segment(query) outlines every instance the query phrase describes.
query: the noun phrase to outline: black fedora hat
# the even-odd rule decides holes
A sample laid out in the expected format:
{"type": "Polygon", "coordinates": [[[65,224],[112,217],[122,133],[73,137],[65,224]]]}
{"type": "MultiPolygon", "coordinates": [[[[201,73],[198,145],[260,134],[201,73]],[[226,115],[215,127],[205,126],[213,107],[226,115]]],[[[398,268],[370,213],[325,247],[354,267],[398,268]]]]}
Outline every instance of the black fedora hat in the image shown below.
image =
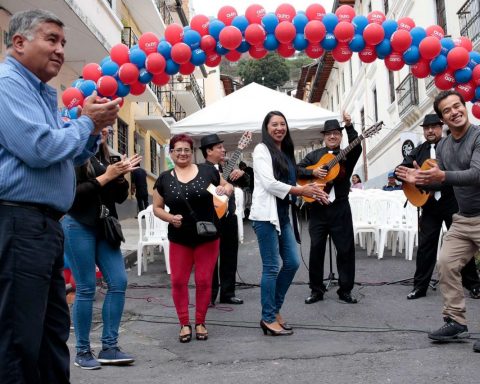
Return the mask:
{"type": "Polygon", "coordinates": [[[436,125],[438,124],[443,125],[443,121],[439,118],[437,114],[427,114],[424,118],[423,123],[419,125],[423,127],[431,125],[436,125]]]}
{"type": "Polygon", "coordinates": [[[323,129],[322,128],[321,132],[326,132],[336,130],[342,131],[341,130],[344,128],[340,126],[340,124],[337,119],[333,119],[331,120],[327,120],[325,121],[323,129]]]}
{"type": "Polygon", "coordinates": [[[212,134],[202,137],[200,144],[200,148],[202,149],[208,147],[224,142],[224,140],[221,140],[217,134],[212,134]]]}

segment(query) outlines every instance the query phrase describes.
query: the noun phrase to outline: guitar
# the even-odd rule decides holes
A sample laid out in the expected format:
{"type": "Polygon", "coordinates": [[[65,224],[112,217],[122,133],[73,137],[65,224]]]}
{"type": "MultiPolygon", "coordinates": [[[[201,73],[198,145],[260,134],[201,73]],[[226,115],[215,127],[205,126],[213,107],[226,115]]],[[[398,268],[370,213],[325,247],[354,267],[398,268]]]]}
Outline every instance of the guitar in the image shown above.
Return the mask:
{"type": "MultiPolygon", "coordinates": [[[[406,197],[410,203],[416,207],[422,207],[434,193],[433,191],[427,191],[417,188],[413,183],[402,182],[402,189],[406,197]]],[[[434,159],[428,159],[424,161],[421,167],[421,170],[427,170],[431,169],[432,165],[437,163],[434,159]]]]}
{"type": "MultiPolygon", "coordinates": [[[[234,168],[242,152],[250,143],[252,139],[252,133],[248,131],[244,132],[237,145],[237,147],[231,156],[228,162],[223,171],[222,175],[225,180],[227,180],[234,168]]],[[[216,213],[219,219],[223,217],[226,213],[228,209],[228,199],[223,199],[213,194],[213,201],[216,213]]]]}
{"type": "MultiPolygon", "coordinates": [[[[351,150],[365,139],[372,136],[380,131],[384,121],[380,121],[368,128],[345,148],[336,155],[330,154],[328,153],[322,156],[316,164],[305,167],[312,170],[321,167],[325,168],[328,172],[324,178],[302,179],[298,179],[297,183],[302,186],[314,182],[318,184],[323,188],[327,187],[327,183],[332,182],[339,174],[341,170],[339,162],[344,159],[351,150]]],[[[302,196],[305,202],[314,202],[315,199],[306,196],[302,196]]]]}

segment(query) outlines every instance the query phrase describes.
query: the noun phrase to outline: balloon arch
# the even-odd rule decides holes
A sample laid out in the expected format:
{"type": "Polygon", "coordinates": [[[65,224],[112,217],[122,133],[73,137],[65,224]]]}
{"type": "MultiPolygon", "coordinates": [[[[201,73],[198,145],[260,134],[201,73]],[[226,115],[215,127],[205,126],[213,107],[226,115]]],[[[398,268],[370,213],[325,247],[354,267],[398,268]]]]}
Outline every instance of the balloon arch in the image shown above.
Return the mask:
{"type": "Polygon", "coordinates": [[[312,4],[304,11],[296,11],[294,6],[285,3],[278,6],[275,12],[267,13],[262,5],[252,4],[246,10],[245,15],[239,15],[233,6],[224,6],[218,12],[217,19],[210,19],[204,15],[197,15],[192,18],[189,27],[171,23],[166,28],[164,37],[160,38],[151,32],[142,34],[137,45],[130,47],[121,43],[113,46],[109,55],[99,63],[89,63],[84,66],[81,79],[76,80],[62,95],[65,118],[77,118],[78,108],[88,96],[97,91],[99,95],[111,98],[142,94],[150,82],[159,86],[167,85],[172,75],[178,73],[189,75],[200,65],[215,67],[219,65],[223,56],[230,61],[237,61],[246,52],[255,59],[262,59],[271,50],[284,57],[290,57],[297,51],[303,51],[313,59],[320,58],[325,51],[330,51],[337,62],[347,62],[355,51],[362,62],[369,63],[382,58],[390,71],[397,71],[408,64],[414,77],[423,78],[432,75],[437,88],[444,90],[453,88],[463,95],[464,99],[473,103],[472,112],[475,117],[480,118],[480,53],[472,51],[472,42],[466,37],[448,38],[440,26],[434,25],[424,28],[416,25],[412,18],[406,17],[396,20],[387,19],[381,11],[370,12],[367,16],[357,15],[351,6],[342,5],[333,13],[327,13],[321,4],[312,4]]]}

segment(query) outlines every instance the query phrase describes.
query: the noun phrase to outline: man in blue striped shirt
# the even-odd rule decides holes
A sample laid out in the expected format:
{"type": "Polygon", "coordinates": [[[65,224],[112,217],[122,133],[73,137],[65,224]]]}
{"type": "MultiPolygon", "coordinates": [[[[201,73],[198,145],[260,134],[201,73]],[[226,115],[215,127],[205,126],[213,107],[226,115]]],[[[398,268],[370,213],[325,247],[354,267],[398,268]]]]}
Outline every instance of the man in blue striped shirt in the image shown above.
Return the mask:
{"type": "Polygon", "coordinates": [[[65,285],[63,277],[63,232],[58,220],[70,207],[74,199],[75,187],[74,165],[82,164],[98,150],[99,132],[106,126],[114,124],[117,117],[119,100],[96,99],[95,93],[85,102],[80,118],[63,124],[58,112],[56,90],[46,83],[57,75],[64,61],[65,38],[62,21],[48,11],[32,10],[18,13],[11,17],[7,45],[7,57],[0,67],[0,337],[0,383],[69,383],[69,353],[66,343],[69,333],[69,314],[65,298],[65,285]]]}

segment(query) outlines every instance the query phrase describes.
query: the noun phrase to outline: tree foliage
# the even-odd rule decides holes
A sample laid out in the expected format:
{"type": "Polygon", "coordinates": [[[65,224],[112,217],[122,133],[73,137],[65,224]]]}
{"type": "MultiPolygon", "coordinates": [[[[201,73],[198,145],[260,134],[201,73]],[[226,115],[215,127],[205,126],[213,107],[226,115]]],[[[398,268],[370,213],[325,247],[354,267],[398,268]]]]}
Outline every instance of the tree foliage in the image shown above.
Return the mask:
{"type": "Polygon", "coordinates": [[[273,53],[269,53],[265,58],[258,60],[241,60],[238,65],[238,75],[242,78],[245,85],[254,82],[261,84],[272,89],[283,86],[289,79],[290,71],[285,59],[273,53]]]}

